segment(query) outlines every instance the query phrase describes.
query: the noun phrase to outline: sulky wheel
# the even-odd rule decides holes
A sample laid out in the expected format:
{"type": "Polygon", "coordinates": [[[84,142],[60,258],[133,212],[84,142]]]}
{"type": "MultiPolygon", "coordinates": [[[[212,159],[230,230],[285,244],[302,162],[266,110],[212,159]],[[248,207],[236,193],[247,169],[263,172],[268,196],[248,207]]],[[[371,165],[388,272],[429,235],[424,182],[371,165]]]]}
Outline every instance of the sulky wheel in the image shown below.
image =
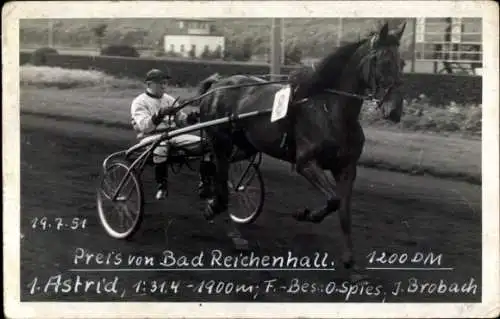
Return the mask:
{"type": "Polygon", "coordinates": [[[265,192],[263,179],[258,165],[244,161],[240,161],[231,164],[229,169],[228,184],[230,200],[229,201],[229,214],[233,222],[240,224],[249,224],[254,222],[258,217],[262,211],[263,207],[265,192]]]}
{"type": "Polygon", "coordinates": [[[140,180],[135,171],[127,172],[129,168],[129,164],[123,160],[113,160],[107,167],[101,177],[100,183],[97,192],[97,205],[100,221],[107,233],[112,237],[118,239],[125,239],[133,235],[137,230],[142,222],[144,206],[144,199],[142,187],[140,180]],[[122,186],[115,200],[111,198],[124,178],[127,177],[122,186]]]}

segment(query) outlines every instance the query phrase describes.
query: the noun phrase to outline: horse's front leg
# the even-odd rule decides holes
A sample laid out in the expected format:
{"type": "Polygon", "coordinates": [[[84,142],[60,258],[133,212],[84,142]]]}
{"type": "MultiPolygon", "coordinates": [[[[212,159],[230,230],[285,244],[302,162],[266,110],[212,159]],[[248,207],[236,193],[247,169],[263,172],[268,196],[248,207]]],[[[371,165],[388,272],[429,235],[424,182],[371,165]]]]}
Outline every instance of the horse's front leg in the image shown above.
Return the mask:
{"type": "Polygon", "coordinates": [[[299,221],[307,221],[315,223],[319,223],[331,213],[335,211],[339,208],[340,202],[339,196],[337,195],[336,186],[332,176],[328,175],[329,173],[320,168],[316,161],[312,160],[297,166],[297,171],[309,181],[310,183],[324,194],[326,198],[326,205],[314,211],[310,211],[307,209],[295,215],[295,218],[299,221]]]}
{"type": "Polygon", "coordinates": [[[355,263],[353,251],[352,236],[352,219],[351,208],[353,188],[357,173],[356,163],[352,163],[345,168],[341,170],[341,172],[336,174],[332,172],[334,175],[337,182],[338,189],[341,197],[341,203],[339,213],[340,224],[343,237],[343,248],[342,261],[346,269],[353,271],[353,280],[357,281],[365,277],[360,276],[360,270],[355,263]]]}

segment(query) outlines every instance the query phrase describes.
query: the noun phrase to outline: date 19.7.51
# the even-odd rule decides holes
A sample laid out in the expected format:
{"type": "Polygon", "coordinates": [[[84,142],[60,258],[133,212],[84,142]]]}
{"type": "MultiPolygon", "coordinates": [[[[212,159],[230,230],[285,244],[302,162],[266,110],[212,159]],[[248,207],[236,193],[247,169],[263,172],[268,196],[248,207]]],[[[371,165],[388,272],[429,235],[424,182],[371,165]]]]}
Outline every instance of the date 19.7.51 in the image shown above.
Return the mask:
{"type": "Polygon", "coordinates": [[[31,221],[31,225],[32,229],[44,231],[57,230],[55,231],[71,230],[73,231],[78,230],[82,230],[86,228],[87,224],[87,218],[72,217],[74,218],[49,217],[34,217],[31,221]]]}

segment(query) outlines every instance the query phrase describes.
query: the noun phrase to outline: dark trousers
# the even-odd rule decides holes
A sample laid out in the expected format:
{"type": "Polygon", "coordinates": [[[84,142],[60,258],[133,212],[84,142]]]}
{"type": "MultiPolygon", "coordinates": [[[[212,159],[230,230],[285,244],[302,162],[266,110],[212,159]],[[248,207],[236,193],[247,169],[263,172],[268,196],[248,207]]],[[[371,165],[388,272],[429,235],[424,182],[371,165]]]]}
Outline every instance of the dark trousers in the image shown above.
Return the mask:
{"type": "MultiPolygon", "coordinates": [[[[201,161],[200,164],[199,173],[201,182],[205,183],[209,183],[211,179],[214,175],[216,170],[215,164],[210,161],[201,161]]],[[[155,180],[158,185],[166,186],[167,182],[168,172],[167,161],[162,163],[155,163],[155,180]]]]}
{"type": "Polygon", "coordinates": [[[166,161],[162,163],[155,163],[155,180],[158,185],[161,185],[166,186],[167,182],[168,172],[167,162],[166,161]]]}

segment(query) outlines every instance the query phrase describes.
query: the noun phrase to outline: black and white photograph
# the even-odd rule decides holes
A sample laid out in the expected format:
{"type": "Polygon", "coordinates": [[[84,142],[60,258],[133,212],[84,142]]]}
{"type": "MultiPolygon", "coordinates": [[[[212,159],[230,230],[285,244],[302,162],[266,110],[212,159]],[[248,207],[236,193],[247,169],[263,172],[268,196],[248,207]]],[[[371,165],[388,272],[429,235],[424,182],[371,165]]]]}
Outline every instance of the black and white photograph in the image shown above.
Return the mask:
{"type": "Polygon", "coordinates": [[[2,12],[3,97],[4,307],[8,318],[84,317],[89,318],[236,317],[240,318],[451,317],[497,317],[500,313],[499,236],[499,199],[498,3],[486,1],[259,1],[21,2],[5,3],[2,12]]]}

